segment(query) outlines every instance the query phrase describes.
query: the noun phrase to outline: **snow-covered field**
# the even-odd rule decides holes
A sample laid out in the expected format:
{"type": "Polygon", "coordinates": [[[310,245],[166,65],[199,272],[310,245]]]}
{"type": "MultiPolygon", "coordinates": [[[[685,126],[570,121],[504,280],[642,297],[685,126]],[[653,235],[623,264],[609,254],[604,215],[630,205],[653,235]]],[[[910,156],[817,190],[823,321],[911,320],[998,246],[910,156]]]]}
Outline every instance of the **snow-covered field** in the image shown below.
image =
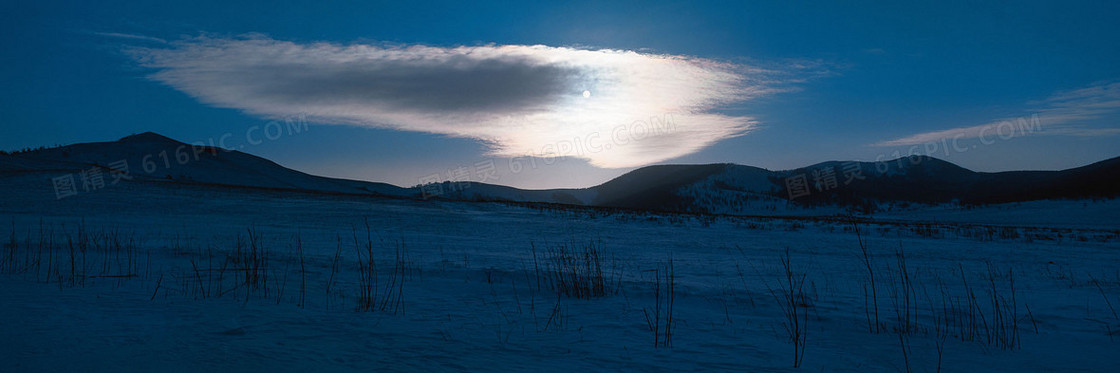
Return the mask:
{"type": "Polygon", "coordinates": [[[1114,371],[1120,360],[1120,234],[1112,201],[1093,208],[1080,202],[1035,203],[1019,214],[1001,207],[988,210],[884,216],[895,223],[850,223],[809,219],[746,219],[542,209],[501,204],[399,200],[188,186],[165,183],[124,183],[58,201],[43,173],[0,177],[1,260],[0,371],[130,371],[175,370],[602,371],[786,371],[795,365],[795,345],[789,331],[798,329],[804,342],[801,369],[817,371],[1114,371]],[[944,221],[937,224],[903,223],[899,220],[944,221]],[[860,242],[870,254],[870,274],[860,242]],[[788,249],[789,277],[782,265],[788,249]],[[572,291],[589,291],[590,297],[575,296],[572,291]],[[1044,220],[1026,216],[1050,212],[1044,220]]]}

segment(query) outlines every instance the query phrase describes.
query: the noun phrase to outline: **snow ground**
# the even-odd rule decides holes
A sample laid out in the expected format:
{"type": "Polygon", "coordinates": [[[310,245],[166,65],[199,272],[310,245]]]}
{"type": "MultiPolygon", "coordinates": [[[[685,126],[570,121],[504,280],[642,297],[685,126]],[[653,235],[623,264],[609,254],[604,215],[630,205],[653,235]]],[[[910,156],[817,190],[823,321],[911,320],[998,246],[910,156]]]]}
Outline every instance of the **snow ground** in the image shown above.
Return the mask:
{"type": "Polygon", "coordinates": [[[876,218],[961,223],[995,224],[1044,227],[1116,229],[1120,226],[1120,199],[1101,200],[1055,201],[1051,200],[1011,203],[969,208],[954,205],[924,206],[907,210],[887,211],[875,214],[876,218]]]}
{"type": "MultiPolygon", "coordinates": [[[[936,324],[947,303],[967,301],[964,280],[971,285],[990,335],[995,323],[990,290],[1009,301],[1011,277],[1015,283],[1014,313],[999,324],[1018,331],[1016,347],[1005,350],[983,338],[964,341],[956,329],[948,331],[940,357],[942,371],[1110,371],[1119,366],[1120,320],[1111,309],[1120,306],[1120,239],[1113,208],[1098,209],[1103,217],[1017,222],[1013,211],[984,218],[1020,229],[948,223],[860,225],[861,234],[872,254],[882,332],[868,332],[867,272],[852,224],[783,219],[699,218],[684,215],[610,214],[588,210],[545,210],[491,203],[430,202],[187,186],[165,183],[126,183],[56,201],[47,175],[25,174],[0,178],[0,224],[3,258],[0,347],[0,371],[304,370],[469,371],[709,371],[713,370],[788,371],[794,356],[779,299],[772,292],[785,279],[780,260],[788,248],[793,271],[804,275],[805,347],[802,368],[814,371],[907,371],[937,371],[938,363],[936,324]],[[600,246],[607,295],[584,300],[559,296],[546,281],[538,288],[537,268],[548,266],[548,248],[583,248],[591,241],[600,246]],[[357,311],[360,275],[357,245],[372,244],[380,289],[393,278],[397,250],[403,245],[400,310],[357,311]],[[645,315],[655,309],[654,277],[672,257],[676,279],[671,348],[656,346],[645,315]],[[227,260],[239,241],[247,242],[250,228],[258,234],[269,257],[263,288],[251,292],[227,260]],[[912,284],[913,333],[897,333],[896,303],[903,304],[896,253],[902,249],[912,284]],[[94,241],[108,237],[134,240],[134,252],[90,246],[72,277],[68,242],[80,241],[79,229],[94,241]],[[342,253],[332,293],[326,292],[336,249],[342,253]],[[303,248],[306,271],[300,271],[296,242],[303,248]],[[44,252],[38,250],[41,236],[55,241],[44,252]],[[304,279],[305,303],[300,307],[299,286],[304,279]]],[[[1079,202],[1055,203],[1065,211],[1077,218],[1079,202]]],[[[910,215],[893,218],[936,221],[943,215],[910,215]]]]}

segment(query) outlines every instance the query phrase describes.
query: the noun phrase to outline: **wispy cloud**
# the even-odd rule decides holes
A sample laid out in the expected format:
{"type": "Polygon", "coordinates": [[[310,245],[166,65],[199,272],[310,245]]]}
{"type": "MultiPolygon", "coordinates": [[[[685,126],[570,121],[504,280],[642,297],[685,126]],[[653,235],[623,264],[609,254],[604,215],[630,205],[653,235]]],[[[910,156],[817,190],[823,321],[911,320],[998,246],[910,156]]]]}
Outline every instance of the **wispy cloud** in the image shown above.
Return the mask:
{"type": "Polygon", "coordinates": [[[599,141],[598,151],[562,154],[586,159],[598,167],[625,167],[645,165],[692,153],[717,141],[749,132],[756,121],[748,117],[727,114],[721,110],[782,89],[770,80],[770,71],[744,65],[687,56],[642,53],[620,50],[593,50],[535,45],[492,45],[449,47],[288,42],[254,35],[234,38],[199,37],[174,42],[164,48],[132,48],[128,51],[144,66],[157,70],[149,78],[185,92],[211,106],[239,109],[254,115],[273,117],[301,114],[316,122],[399,129],[478,139],[488,144],[494,156],[540,155],[560,143],[591,139],[599,141]],[[614,142],[619,127],[666,116],[672,121],[672,130],[645,134],[640,138],[614,142]]]}
{"type": "Polygon", "coordinates": [[[104,37],[133,40],[136,41],[140,41],[153,42],[161,44],[165,44],[169,43],[166,40],[159,38],[141,35],[129,34],[125,33],[107,32],[92,32],[92,34],[104,37]]]}
{"type": "Polygon", "coordinates": [[[979,125],[920,133],[896,139],[872,144],[876,146],[906,146],[933,143],[948,139],[966,139],[979,138],[983,135],[1020,136],[1037,135],[1089,136],[1120,135],[1120,128],[1098,128],[1086,126],[1083,122],[1120,113],[1120,82],[1094,84],[1085,88],[1059,92],[1044,100],[1028,103],[1038,108],[1030,118],[1006,118],[979,125]],[[1025,131],[1020,129],[1034,127],[1041,129],[1025,131]]]}

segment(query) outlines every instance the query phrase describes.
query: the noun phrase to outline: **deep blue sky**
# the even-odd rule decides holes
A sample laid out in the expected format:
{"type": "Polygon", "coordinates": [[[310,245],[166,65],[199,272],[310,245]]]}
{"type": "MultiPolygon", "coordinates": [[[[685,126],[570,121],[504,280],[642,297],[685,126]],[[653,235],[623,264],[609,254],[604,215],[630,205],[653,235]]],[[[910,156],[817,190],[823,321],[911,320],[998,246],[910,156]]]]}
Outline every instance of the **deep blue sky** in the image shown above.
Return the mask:
{"type": "MultiPolygon", "coordinates": [[[[980,143],[977,139],[961,139],[964,151],[935,150],[932,155],[978,171],[1069,168],[1120,155],[1120,112],[1116,111],[1120,76],[1120,1],[1050,1],[930,2],[922,6],[906,2],[691,2],[651,4],[644,2],[562,2],[528,5],[518,2],[377,3],[368,1],[285,5],[280,2],[89,2],[35,1],[0,4],[0,149],[109,140],[150,130],[190,143],[233,133],[240,139],[248,128],[265,124],[269,120],[233,109],[213,107],[173,88],[147,78],[152,73],[122,51],[129,46],[159,47],[159,43],[125,35],[174,41],[204,35],[229,38],[253,32],[295,43],[390,43],[438,46],[525,44],[590,49],[608,48],[697,57],[783,70],[794,64],[811,65],[782,76],[788,89],[725,110],[754,118],[760,124],[747,135],[725,139],[698,152],[659,163],[739,163],[774,169],[792,168],[828,160],[873,160],[905,154],[912,146],[881,146],[886,142],[928,132],[983,125],[1005,119],[1040,115],[1043,132],[980,143]],[[1056,104],[1053,98],[1088,89],[1073,106],[1056,104]],[[1054,119],[1046,113],[1064,114],[1076,115],[1076,120],[1054,119]]],[[[491,159],[481,141],[424,133],[313,123],[309,131],[241,149],[308,173],[413,185],[422,177],[491,159]]],[[[505,158],[495,158],[500,177],[495,183],[524,187],[592,186],[633,168],[603,169],[574,158],[514,174],[507,171],[505,158]]]]}

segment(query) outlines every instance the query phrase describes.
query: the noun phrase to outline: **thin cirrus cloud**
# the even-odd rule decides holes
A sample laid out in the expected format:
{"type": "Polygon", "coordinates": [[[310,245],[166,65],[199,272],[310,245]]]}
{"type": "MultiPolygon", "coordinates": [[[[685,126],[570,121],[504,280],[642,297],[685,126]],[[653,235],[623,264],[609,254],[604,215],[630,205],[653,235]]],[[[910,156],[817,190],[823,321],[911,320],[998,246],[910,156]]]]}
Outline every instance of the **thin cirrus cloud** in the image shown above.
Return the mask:
{"type": "Polygon", "coordinates": [[[103,37],[112,38],[132,40],[134,41],[151,42],[163,44],[167,44],[166,40],[158,38],[141,35],[129,34],[125,33],[103,32],[90,32],[90,34],[103,37]]]}
{"type": "Polygon", "coordinates": [[[430,133],[481,140],[494,156],[567,156],[585,159],[594,166],[610,168],[641,166],[693,153],[719,140],[747,133],[756,123],[752,118],[721,113],[720,109],[780,90],[766,81],[769,71],[749,66],[694,57],[615,50],[592,50],[534,45],[447,46],[304,43],[276,40],[258,34],[233,38],[200,37],[171,42],[167,47],[137,47],[127,50],[142,66],[155,70],[149,77],[186,93],[211,106],[239,109],[253,115],[271,118],[301,115],[320,123],[364,126],[430,133]]]}
{"type": "Polygon", "coordinates": [[[968,139],[999,136],[1008,138],[1032,135],[1073,136],[1097,136],[1120,135],[1120,128],[1105,128],[1086,126],[1084,122],[1120,113],[1120,82],[1101,82],[1079,89],[1059,92],[1044,100],[1028,103],[1038,108],[1030,118],[1007,118],[976,126],[964,127],[920,133],[871,145],[876,146],[908,146],[935,143],[945,140],[968,139]]]}

